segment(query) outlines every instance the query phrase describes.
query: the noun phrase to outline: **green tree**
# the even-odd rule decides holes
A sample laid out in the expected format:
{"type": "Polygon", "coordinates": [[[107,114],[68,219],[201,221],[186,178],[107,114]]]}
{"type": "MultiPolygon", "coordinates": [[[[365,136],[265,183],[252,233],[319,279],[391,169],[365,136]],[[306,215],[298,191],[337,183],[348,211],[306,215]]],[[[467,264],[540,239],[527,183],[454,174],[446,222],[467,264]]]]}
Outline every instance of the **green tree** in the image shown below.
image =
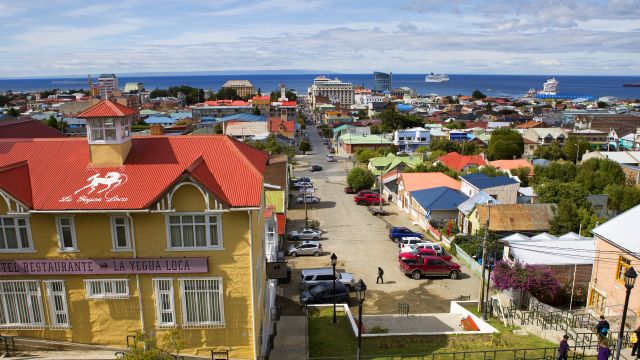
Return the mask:
{"type": "Polygon", "coordinates": [[[416,154],[420,154],[427,153],[429,150],[429,148],[425,146],[419,146],[415,151],[416,154]]]}
{"type": "Polygon", "coordinates": [[[538,196],[539,203],[559,203],[563,200],[567,200],[574,204],[581,206],[586,204],[585,197],[590,194],[585,187],[576,182],[564,182],[560,180],[549,180],[542,183],[537,183],[533,185],[534,190],[538,196]]]}
{"type": "Polygon", "coordinates": [[[12,107],[10,107],[7,111],[7,115],[11,116],[16,117],[20,116],[20,112],[19,110],[12,107]]]}
{"type": "Polygon", "coordinates": [[[380,127],[382,131],[386,132],[413,127],[422,126],[423,122],[422,118],[416,115],[411,114],[407,115],[401,114],[396,111],[394,107],[389,107],[380,113],[379,117],[381,121],[380,127]]]}
{"type": "Polygon", "coordinates": [[[2,95],[0,93],[0,107],[3,107],[8,104],[11,100],[8,96],[2,95]]]}
{"type": "Polygon", "coordinates": [[[205,101],[205,93],[203,89],[198,89],[198,98],[197,102],[200,103],[205,101]]]}
{"type": "Polygon", "coordinates": [[[297,120],[298,124],[300,125],[300,129],[304,130],[305,128],[306,130],[307,125],[305,121],[300,116],[297,120]]]}
{"type": "Polygon", "coordinates": [[[524,143],[521,135],[516,130],[507,128],[500,128],[493,131],[489,140],[489,144],[487,149],[487,153],[490,160],[495,160],[519,158],[521,157],[524,151],[524,143]]]}
{"type": "Polygon", "coordinates": [[[608,104],[606,102],[602,101],[597,101],[597,103],[596,103],[598,108],[607,108],[608,106],[608,104]]]}
{"type": "Polygon", "coordinates": [[[51,115],[44,123],[48,126],[55,129],[58,129],[58,121],[54,115],[51,115]]]}
{"type": "Polygon", "coordinates": [[[382,155],[379,151],[368,149],[358,149],[355,155],[357,162],[366,164],[367,163],[368,163],[371,158],[383,156],[382,155]]]}
{"type": "Polygon", "coordinates": [[[577,168],[576,181],[584,186],[591,194],[601,194],[606,186],[610,184],[625,184],[625,175],[620,165],[613,161],[608,159],[604,159],[592,158],[581,163],[577,168]]]}
{"type": "Polygon", "coordinates": [[[356,192],[367,189],[371,188],[375,182],[376,178],[374,174],[370,171],[366,169],[355,167],[348,172],[347,178],[347,182],[349,186],[356,192]]]}
{"type": "Polygon", "coordinates": [[[149,93],[150,98],[168,97],[169,95],[168,91],[164,89],[161,89],[157,88],[153,90],[149,93]]]}
{"type": "Polygon", "coordinates": [[[511,169],[510,171],[512,175],[517,176],[520,180],[521,181],[520,186],[523,187],[528,187],[529,185],[529,181],[531,170],[530,168],[526,167],[518,167],[520,168],[511,169]]]}
{"type": "Polygon", "coordinates": [[[463,121],[451,121],[453,122],[446,123],[445,126],[446,128],[454,130],[455,129],[465,129],[465,122],[463,121]]]}
{"type": "Polygon", "coordinates": [[[618,184],[608,184],[602,192],[608,196],[608,207],[613,210],[620,212],[623,212],[639,204],[640,204],[640,189],[636,186],[629,186],[618,184]]]}
{"type": "Polygon", "coordinates": [[[482,93],[482,92],[478,90],[474,90],[472,94],[472,99],[474,100],[478,100],[486,98],[486,95],[482,93]]]}
{"type": "Polygon", "coordinates": [[[553,207],[554,216],[550,223],[550,232],[553,234],[560,235],[569,232],[578,232],[581,223],[577,206],[569,200],[562,200],[558,205],[553,207]]]}
{"type": "Polygon", "coordinates": [[[541,158],[552,161],[562,159],[564,158],[564,154],[558,142],[554,140],[551,144],[543,146],[539,146],[534,152],[534,158],[541,158]]]}
{"type": "Polygon", "coordinates": [[[360,109],[357,115],[358,119],[368,119],[369,117],[366,110],[362,109],[360,109]]]}
{"type": "Polygon", "coordinates": [[[257,106],[254,106],[252,111],[253,115],[261,115],[261,111],[260,110],[257,106]]]}
{"type": "Polygon", "coordinates": [[[241,98],[238,94],[235,89],[226,87],[223,87],[219,89],[219,90],[215,95],[215,99],[218,100],[240,100],[241,98]]]}
{"type": "Polygon", "coordinates": [[[216,124],[214,127],[214,133],[217,134],[223,134],[223,128],[221,124],[216,124]]]}
{"type": "Polygon", "coordinates": [[[579,139],[574,136],[569,136],[564,145],[562,149],[563,154],[565,159],[570,160],[574,162],[581,160],[584,153],[586,153],[590,148],[590,143],[583,139],[579,139]]]}
{"type": "Polygon", "coordinates": [[[306,152],[311,151],[311,145],[309,141],[304,140],[299,143],[299,150],[306,154],[306,152]]]}
{"type": "Polygon", "coordinates": [[[478,147],[477,147],[475,143],[466,141],[468,142],[463,142],[461,145],[461,154],[466,155],[471,155],[476,154],[480,152],[478,147]]]}
{"type": "Polygon", "coordinates": [[[531,183],[543,183],[548,180],[558,180],[562,182],[574,182],[577,172],[577,167],[572,162],[566,161],[553,161],[547,166],[535,166],[534,171],[534,176],[531,183]]]}
{"type": "Polygon", "coordinates": [[[482,173],[490,177],[503,176],[508,176],[509,174],[508,172],[499,170],[496,168],[492,166],[483,166],[478,168],[478,167],[471,168],[466,172],[469,173],[482,173]]]}
{"type": "Polygon", "coordinates": [[[325,125],[321,125],[323,126],[318,127],[318,131],[319,129],[322,133],[322,136],[326,138],[331,138],[333,135],[333,130],[329,127],[325,125]]]}
{"type": "Polygon", "coordinates": [[[460,152],[461,150],[461,146],[456,142],[451,140],[443,139],[438,139],[440,140],[435,140],[430,143],[430,149],[433,151],[439,150],[443,151],[447,153],[452,152],[460,152]]]}

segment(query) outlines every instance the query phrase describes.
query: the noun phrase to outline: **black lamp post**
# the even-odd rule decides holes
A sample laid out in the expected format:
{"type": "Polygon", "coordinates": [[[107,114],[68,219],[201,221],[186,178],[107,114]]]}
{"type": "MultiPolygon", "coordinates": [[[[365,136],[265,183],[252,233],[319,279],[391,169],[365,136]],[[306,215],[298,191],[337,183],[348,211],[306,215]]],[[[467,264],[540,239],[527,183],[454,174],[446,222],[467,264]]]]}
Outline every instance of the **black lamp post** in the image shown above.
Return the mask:
{"type": "Polygon", "coordinates": [[[638,275],[632,266],[626,270],[624,275],[624,279],[626,290],[626,294],[621,323],[619,335],[617,341],[615,357],[617,360],[620,358],[620,354],[622,346],[622,341],[624,334],[624,330],[626,319],[626,315],[629,303],[630,293],[635,284],[636,279],[638,275]]]}
{"type": "Polygon", "coordinates": [[[358,303],[359,314],[358,321],[358,329],[357,352],[357,360],[361,359],[360,355],[361,345],[361,334],[363,326],[362,323],[362,306],[365,299],[366,285],[361,278],[357,283],[355,287],[358,303]]]}
{"type": "Polygon", "coordinates": [[[333,271],[333,317],[332,322],[333,324],[337,324],[336,311],[336,272],[335,270],[337,262],[337,256],[333,252],[330,258],[333,271]]]}

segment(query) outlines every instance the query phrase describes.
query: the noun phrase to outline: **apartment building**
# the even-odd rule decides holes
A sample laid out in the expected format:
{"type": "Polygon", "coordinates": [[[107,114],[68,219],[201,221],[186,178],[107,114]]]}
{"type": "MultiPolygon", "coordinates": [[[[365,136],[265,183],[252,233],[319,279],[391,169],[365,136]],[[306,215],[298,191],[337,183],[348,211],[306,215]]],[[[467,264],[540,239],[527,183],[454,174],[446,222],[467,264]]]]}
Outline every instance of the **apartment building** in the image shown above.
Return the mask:
{"type": "Polygon", "coordinates": [[[229,88],[234,89],[239,96],[246,99],[256,94],[255,88],[250,81],[246,80],[229,80],[222,85],[222,88],[229,88]]]}
{"type": "Polygon", "coordinates": [[[319,76],[314,79],[314,83],[309,90],[309,94],[311,99],[311,106],[315,108],[320,101],[317,101],[319,97],[326,98],[333,104],[340,104],[341,107],[348,107],[355,103],[355,91],[352,83],[345,83],[336,78],[333,80],[323,76],[319,76]]]}

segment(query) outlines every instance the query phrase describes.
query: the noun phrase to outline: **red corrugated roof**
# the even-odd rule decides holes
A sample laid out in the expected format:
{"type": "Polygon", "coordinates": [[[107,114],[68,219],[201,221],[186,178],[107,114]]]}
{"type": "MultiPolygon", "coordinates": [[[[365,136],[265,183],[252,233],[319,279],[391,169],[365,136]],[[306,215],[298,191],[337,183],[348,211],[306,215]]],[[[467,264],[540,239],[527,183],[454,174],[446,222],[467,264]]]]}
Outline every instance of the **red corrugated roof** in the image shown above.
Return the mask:
{"type": "Polygon", "coordinates": [[[281,103],[281,106],[290,106],[294,107],[297,106],[297,102],[295,101],[286,101],[281,103]]]}
{"type": "Polygon", "coordinates": [[[10,120],[0,121],[0,138],[55,138],[66,137],[63,133],[56,129],[54,129],[40,122],[30,119],[16,119],[14,120],[10,120]]]}
{"type": "Polygon", "coordinates": [[[31,189],[30,184],[29,171],[28,166],[26,161],[22,161],[17,163],[0,168],[0,188],[26,206],[31,207],[32,205],[31,189]]]}
{"type": "Polygon", "coordinates": [[[0,168],[15,167],[26,161],[28,168],[28,182],[23,169],[2,173],[0,187],[14,197],[27,201],[24,191],[31,194],[33,210],[73,210],[144,209],[150,207],[184,176],[190,175],[223,202],[233,207],[259,206],[262,190],[263,175],[268,159],[268,154],[231,138],[221,136],[151,136],[132,139],[132,146],[124,165],[117,167],[94,167],[90,164],[89,147],[85,138],[15,140],[0,140],[0,168]],[[96,185],[95,190],[91,190],[91,184],[96,185]]]}
{"type": "Polygon", "coordinates": [[[109,100],[104,100],[75,115],[75,117],[80,118],[107,117],[121,117],[133,115],[138,114],[138,111],[130,108],[121,104],[112,102],[109,100]]]}
{"type": "Polygon", "coordinates": [[[283,235],[285,234],[286,220],[286,215],[284,214],[276,214],[277,223],[278,229],[278,233],[279,235],[283,235]]]}
{"type": "Polygon", "coordinates": [[[478,155],[461,155],[456,152],[452,152],[438,158],[444,165],[451,169],[457,170],[459,171],[463,170],[465,166],[470,165],[474,165],[479,166],[488,165],[482,156],[478,155]]]}

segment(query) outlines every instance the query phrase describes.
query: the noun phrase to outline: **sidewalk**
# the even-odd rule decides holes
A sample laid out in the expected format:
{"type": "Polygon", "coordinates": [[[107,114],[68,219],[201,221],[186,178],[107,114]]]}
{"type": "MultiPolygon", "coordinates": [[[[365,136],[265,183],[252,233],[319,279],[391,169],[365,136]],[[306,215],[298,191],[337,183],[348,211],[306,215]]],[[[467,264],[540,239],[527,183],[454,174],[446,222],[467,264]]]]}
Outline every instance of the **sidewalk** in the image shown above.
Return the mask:
{"type": "Polygon", "coordinates": [[[269,356],[270,359],[287,360],[299,360],[307,358],[307,350],[306,345],[307,337],[306,320],[304,316],[282,316],[277,323],[277,334],[274,340],[274,346],[269,356]]]}

